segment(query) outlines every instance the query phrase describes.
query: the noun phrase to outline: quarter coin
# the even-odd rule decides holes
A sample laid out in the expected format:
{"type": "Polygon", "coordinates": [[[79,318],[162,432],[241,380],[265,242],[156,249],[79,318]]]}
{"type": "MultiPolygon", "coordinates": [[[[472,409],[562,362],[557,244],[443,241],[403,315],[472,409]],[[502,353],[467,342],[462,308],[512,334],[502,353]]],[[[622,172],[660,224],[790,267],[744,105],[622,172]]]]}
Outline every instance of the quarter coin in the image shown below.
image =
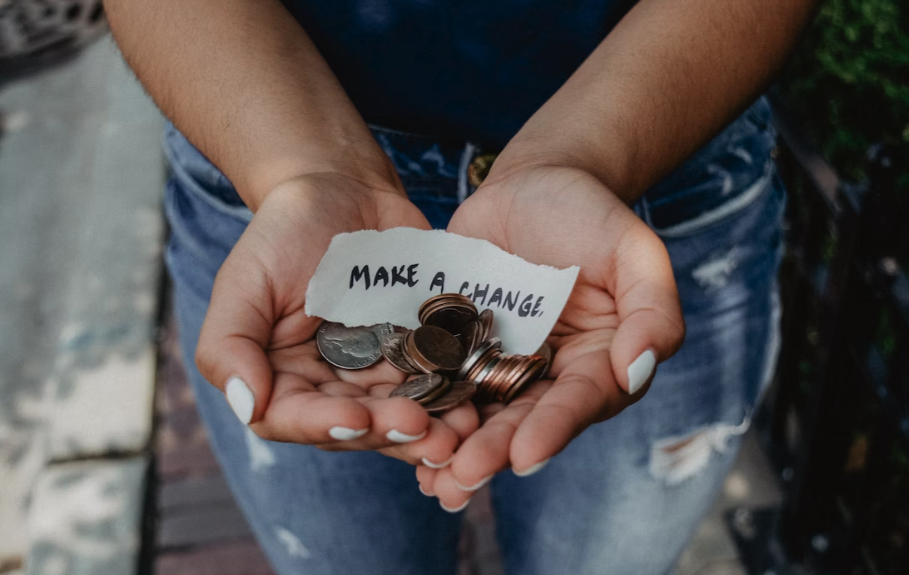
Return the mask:
{"type": "Polygon", "coordinates": [[[382,356],[379,342],[373,330],[369,327],[357,327],[349,328],[340,323],[328,322],[323,322],[317,332],[316,340],[318,348],[323,357],[331,364],[344,369],[361,369],[375,364],[382,356]]]}

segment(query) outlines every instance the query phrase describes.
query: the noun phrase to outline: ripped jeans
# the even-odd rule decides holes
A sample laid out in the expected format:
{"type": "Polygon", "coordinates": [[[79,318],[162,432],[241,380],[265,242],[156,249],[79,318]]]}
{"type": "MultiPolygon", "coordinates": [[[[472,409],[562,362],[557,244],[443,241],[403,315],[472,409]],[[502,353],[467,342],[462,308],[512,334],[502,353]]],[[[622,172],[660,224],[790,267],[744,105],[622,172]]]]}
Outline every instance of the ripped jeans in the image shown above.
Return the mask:
{"type": "MultiPolygon", "coordinates": [[[[652,189],[633,208],[664,241],[671,258],[687,325],[687,338],[679,353],[661,365],[647,397],[613,419],[590,427],[536,475],[522,479],[505,470],[490,482],[498,536],[506,569],[511,575],[594,574],[660,575],[669,572],[714,499],[733,461],[755,405],[773,371],[778,348],[779,309],[776,274],[781,251],[781,219],[785,197],[770,156],[775,143],[768,104],[762,99],[693,157],[652,189]]],[[[442,575],[455,573],[461,514],[450,515],[418,490],[412,466],[372,452],[328,453],[311,447],[262,441],[239,422],[219,390],[205,382],[190,360],[186,367],[215,451],[231,487],[275,570],[281,574],[337,574],[442,575]]],[[[169,125],[164,144],[173,169],[166,193],[166,212],[172,228],[166,258],[173,282],[183,356],[192,359],[217,270],[252,216],[225,177],[169,125]]],[[[436,227],[443,227],[464,196],[472,192],[465,174],[476,148],[468,144],[435,142],[421,137],[374,127],[374,135],[396,165],[410,197],[436,227]]]]}

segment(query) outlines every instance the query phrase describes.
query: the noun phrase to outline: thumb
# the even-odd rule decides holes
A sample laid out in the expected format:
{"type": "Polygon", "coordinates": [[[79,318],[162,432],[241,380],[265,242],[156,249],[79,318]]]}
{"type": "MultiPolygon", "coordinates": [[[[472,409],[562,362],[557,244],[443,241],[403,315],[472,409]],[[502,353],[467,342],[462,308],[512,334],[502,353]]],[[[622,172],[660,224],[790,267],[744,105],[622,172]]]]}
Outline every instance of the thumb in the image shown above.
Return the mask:
{"type": "Polygon", "coordinates": [[[685,328],[677,289],[666,249],[657,236],[643,224],[635,228],[628,243],[629,247],[618,250],[618,259],[615,263],[614,285],[619,324],[611,349],[613,371],[617,384],[629,394],[635,394],[651,381],[658,363],[667,359],[675,353],[681,345],[685,335],[685,328]]]}
{"type": "Polygon", "coordinates": [[[240,274],[233,264],[236,260],[229,256],[216,278],[210,304],[203,324],[195,355],[196,364],[205,379],[224,392],[230,405],[240,420],[247,425],[261,419],[271,396],[273,376],[271,365],[265,351],[269,343],[274,322],[270,294],[264,275],[248,269],[240,274]]]}

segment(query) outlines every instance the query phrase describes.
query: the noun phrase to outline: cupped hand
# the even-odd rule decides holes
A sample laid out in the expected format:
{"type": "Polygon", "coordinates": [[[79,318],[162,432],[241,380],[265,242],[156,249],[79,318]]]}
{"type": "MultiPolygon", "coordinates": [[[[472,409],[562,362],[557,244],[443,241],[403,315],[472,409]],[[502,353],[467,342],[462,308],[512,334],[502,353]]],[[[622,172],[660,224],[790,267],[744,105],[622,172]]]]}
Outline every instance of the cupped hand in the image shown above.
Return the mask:
{"type": "Polygon", "coordinates": [[[204,378],[225,392],[238,417],[264,439],[315,445],[326,450],[377,450],[415,464],[448,462],[458,444],[479,425],[475,409],[469,404],[433,420],[414,400],[387,397],[396,384],[403,382],[405,376],[385,361],[364,370],[339,370],[323,360],[313,340],[322,320],[304,314],[307,284],[335,234],[366,229],[383,230],[399,226],[429,229],[429,224],[417,208],[395,189],[377,190],[355,180],[334,174],[315,174],[285,182],[269,193],[218,273],[197,348],[196,362],[204,378]]]}
{"type": "Polygon", "coordinates": [[[447,230],[461,235],[485,239],[531,262],[564,268],[576,264],[582,268],[572,293],[548,340],[555,352],[548,378],[537,382],[509,405],[495,404],[483,408],[481,426],[462,443],[449,467],[439,470],[420,468],[417,475],[423,491],[437,495],[445,508],[458,509],[491,475],[510,466],[519,475],[535,471],[590,425],[608,419],[641,398],[648,388],[657,364],[676,352],[684,337],[684,323],[670,263],[663,243],[631,210],[596,178],[578,169],[538,165],[497,176],[495,172],[456,212],[447,230]]]}

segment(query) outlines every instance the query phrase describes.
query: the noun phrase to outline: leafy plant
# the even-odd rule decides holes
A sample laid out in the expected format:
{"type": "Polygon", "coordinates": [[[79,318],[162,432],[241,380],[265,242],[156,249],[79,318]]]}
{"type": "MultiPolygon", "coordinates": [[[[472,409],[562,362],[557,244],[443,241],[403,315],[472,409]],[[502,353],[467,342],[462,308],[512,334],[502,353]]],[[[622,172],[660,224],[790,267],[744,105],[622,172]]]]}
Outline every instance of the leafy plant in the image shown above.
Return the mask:
{"type": "Polygon", "coordinates": [[[899,193],[909,193],[909,0],[827,0],[821,7],[814,22],[779,80],[780,91],[788,107],[797,114],[803,128],[835,169],[847,180],[860,181],[867,176],[868,152],[873,145],[884,144],[901,165],[896,178],[899,193]]]}

